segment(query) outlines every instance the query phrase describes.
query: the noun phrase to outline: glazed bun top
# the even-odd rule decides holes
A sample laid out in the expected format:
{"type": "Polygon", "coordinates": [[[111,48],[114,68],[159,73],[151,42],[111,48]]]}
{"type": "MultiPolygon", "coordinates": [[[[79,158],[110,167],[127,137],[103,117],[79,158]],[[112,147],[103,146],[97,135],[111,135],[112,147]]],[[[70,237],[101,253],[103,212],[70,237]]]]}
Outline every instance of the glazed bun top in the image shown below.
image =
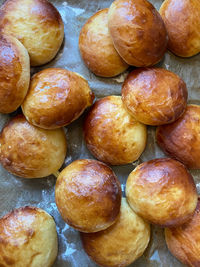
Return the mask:
{"type": "Polygon", "coordinates": [[[0,35],[0,113],[10,113],[16,110],[20,106],[24,99],[27,93],[29,87],[30,77],[30,62],[28,53],[24,46],[15,38],[9,35],[0,35]]]}
{"type": "Polygon", "coordinates": [[[191,169],[200,169],[200,122],[199,124],[200,118],[200,106],[196,105],[188,105],[184,114],[175,122],[168,125],[163,125],[157,128],[156,135],[157,142],[158,144],[166,154],[180,161],[184,164],[191,169]]]}
{"type": "Polygon", "coordinates": [[[39,178],[47,176],[58,171],[58,170],[62,165],[64,161],[66,154],[67,147],[66,138],[65,134],[63,129],[49,130],[41,129],[30,124],[22,115],[18,115],[10,120],[7,125],[5,125],[0,134],[0,162],[6,170],[17,176],[27,178],[39,178]]]}
{"type": "Polygon", "coordinates": [[[84,124],[84,137],[88,148],[93,155],[98,159],[106,163],[113,165],[121,165],[131,163],[139,158],[144,150],[146,145],[147,133],[146,126],[137,121],[128,113],[123,104],[122,100],[120,96],[107,96],[95,102],[93,106],[86,117],[84,124]]]}
{"type": "Polygon", "coordinates": [[[104,9],[99,11],[91,17],[89,19],[83,27],[80,33],[79,42],[79,48],[83,59],[88,68],[98,76],[107,77],[112,77],[117,75],[121,73],[126,70],[128,66],[122,59],[118,54],[113,45],[108,29],[108,9],[104,9]]]}
{"type": "Polygon", "coordinates": [[[186,84],[184,82],[179,76],[174,73],[164,69],[160,68],[141,68],[132,71],[128,76],[125,81],[122,88],[122,99],[127,109],[134,118],[139,121],[145,124],[150,125],[161,125],[170,123],[178,119],[184,112],[186,108],[188,95],[186,84]]]}
{"type": "Polygon", "coordinates": [[[200,52],[200,0],[165,0],[162,5],[160,9],[160,13],[165,23],[168,33],[169,38],[168,47],[173,53],[179,56],[184,57],[190,57],[200,52]]]}
{"type": "Polygon", "coordinates": [[[146,222],[135,213],[134,212],[127,203],[125,198],[122,198],[120,213],[118,218],[116,222],[112,226],[105,230],[97,233],[81,233],[81,237],[84,248],[86,252],[97,264],[101,266],[114,267],[119,267],[127,266],[141,256],[144,252],[149,242],[150,238],[150,225],[146,222]]]}
{"type": "Polygon", "coordinates": [[[169,158],[163,158],[161,159],[154,159],[139,165],[132,171],[128,178],[126,186],[126,194],[128,202],[136,213],[151,223],[164,227],[171,227],[183,224],[190,219],[194,212],[197,204],[197,193],[195,184],[193,178],[187,170],[184,165],[179,162],[169,158]]]}
{"type": "Polygon", "coordinates": [[[58,245],[56,227],[55,223],[52,217],[47,213],[43,210],[35,207],[27,207],[19,208],[6,215],[2,218],[0,220],[0,266],[9,267],[11,266],[16,267],[48,267],[52,266],[56,258],[58,250],[58,245]]]}
{"type": "Polygon", "coordinates": [[[32,124],[41,128],[46,129],[55,129],[69,124],[80,116],[84,111],[88,107],[92,104],[94,96],[87,82],[83,77],[76,73],[65,69],[57,68],[49,68],[41,71],[37,73],[32,77],[30,85],[29,91],[22,105],[22,109],[25,116],[28,121],[32,124]]]}
{"type": "Polygon", "coordinates": [[[58,51],[62,43],[64,35],[64,26],[60,15],[56,8],[52,4],[46,0],[7,0],[3,5],[0,10],[0,29],[2,32],[11,34],[21,41],[28,51],[30,58],[32,66],[36,66],[44,64],[48,62],[54,58],[58,51]]]}
{"type": "Polygon", "coordinates": [[[145,67],[154,65],[160,61],[164,55],[167,45],[168,38],[166,29],[161,17],[152,4],[145,0],[115,0],[112,4],[109,10],[109,20],[108,24],[110,33],[115,47],[119,54],[124,60],[127,64],[132,65],[138,67],[145,67]]]}
{"type": "Polygon", "coordinates": [[[95,232],[103,230],[112,225],[116,220],[120,210],[121,200],[121,189],[119,181],[112,170],[105,164],[95,160],[81,159],[73,162],[64,169],[59,175],[56,183],[55,194],[56,203],[62,217],[69,225],[78,230],[84,232],[95,232]]]}
{"type": "Polygon", "coordinates": [[[195,267],[193,266],[198,266],[200,261],[200,198],[198,198],[198,203],[193,217],[186,223],[178,227],[174,228],[166,228],[165,231],[165,237],[167,245],[170,251],[175,257],[188,266],[195,267]]]}

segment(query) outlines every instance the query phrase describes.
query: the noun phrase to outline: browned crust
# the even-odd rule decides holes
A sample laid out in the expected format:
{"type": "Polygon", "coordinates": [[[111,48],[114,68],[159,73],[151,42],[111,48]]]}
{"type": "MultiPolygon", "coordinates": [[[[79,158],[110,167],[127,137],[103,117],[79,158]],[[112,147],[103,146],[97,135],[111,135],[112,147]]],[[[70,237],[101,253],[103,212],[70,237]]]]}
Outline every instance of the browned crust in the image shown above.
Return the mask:
{"type": "Polygon", "coordinates": [[[169,38],[168,47],[173,53],[179,56],[184,57],[190,57],[200,52],[200,30],[199,32],[200,26],[200,4],[199,0],[165,0],[162,5],[160,9],[160,13],[165,23],[168,33],[169,38]]]}
{"type": "Polygon", "coordinates": [[[26,206],[14,210],[4,216],[0,220],[0,266],[22,266],[24,261],[24,266],[36,266],[38,261],[37,257],[38,255],[40,260],[39,264],[44,264],[49,267],[52,265],[55,260],[57,253],[57,242],[56,227],[52,217],[47,213],[41,209],[34,207],[26,206]],[[49,250],[44,247],[46,240],[43,239],[49,238],[49,250]]]}
{"type": "Polygon", "coordinates": [[[156,135],[156,139],[158,144],[166,154],[180,161],[185,164],[188,168],[195,169],[200,169],[200,134],[199,136],[200,128],[199,122],[200,120],[200,106],[196,105],[188,105],[186,111],[183,116],[173,123],[168,125],[164,125],[157,128],[156,135]]]}
{"type": "Polygon", "coordinates": [[[67,147],[66,137],[63,129],[58,129],[50,131],[46,130],[40,129],[29,124],[23,115],[19,115],[15,117],[5,125],[0,134],[0,162],[4,168],[13,174],[20,177],[29,178],[39,178],[47,176],[57,171],[62,165],[64,161],[66,153],[67,147]]]}
{"type": "Polygon", "coordinates": [[[13,37],[6,35],[0,35],[0,104],[1,102],[0,109],[0,113],[10,113],[16,110],[20,106],[24,99],[28,90],[30,77],[30,68],[29,57],[27,51],[19,41],[13,37]]]}
{"type": "Polygon", "coordinates": [[[96,13],[91,17],[89,19],[85,24],[82,29],[80,33],[79,40],[79,48],[84,62],[88,68],[98,76],[107,77],[112,77],[117,75],[126,70],[128,66],[122,59],[118,54],[113,45],[108,29],[108,8],[101,10],[96,13]]]}
{"type": "Polygon", "coordinates": [[[129,74],[124,83],[122,89],[122,99],[125,105],[132,116],[137,120],[145,124],[150,125],[159,125],[171,123],[179,118],[184,112],[186,108],[188,95],[187,88],[185,83],[179,76],[174,73],[164,69],[160,68],[141,68],[133,71],[129,74]]]}
{"type": "Polygon", "coordinates": [[[22,109],[24,114],[29,122],[34,125],[46,129],[53,129],[62,127],[67,125],[79,117],[83,113],[86,108],[92,104],[94,96],[90,89],[87,81],[82,77],[76,73],[64,69],[58,68],[50,68],[41,71],[37,73],[32,77],[29,91],[22,105],[22,109]]]}
{"type": "Polygon", "coordinates": [[[143,254],[149,242],[150,236],[150,225],[146,222],[140,217],[132,211],[125,198],[122,198],[121,208],[119,216],[117,220],[112,226],[105,230],[95,233],[80,233],[82,243],[85,251],[91,258],[94,261],[100,266],[109,267],[123,267],[127,266],[133,262],[143,254]]]}
{"type": "Polygon", "coordinates": [[[2,32],[11,34],[21,41],[28,51],[30,56],[31,64],[32,66],[36,66],[44,64],[48,62],[54,58],[58,51],[62,43],[64,36],[64,25],[61,17],[58,11],[51,3],[46,0],[7,0],[2,6],[0,10],[0,31],[2,32]],[[23,6],[23,11],[22,13],[21,6],[23,6]]]}
{"type": "Polygon", "coordinates": [[[190,219],[194,212],[197,204],[197,193],[195,184],[193,178],[187,170],[184,165],[177,161],[167,158],[155,159],[141,164],[129,175],[126,186],[126,193],[128,201],[134,211],[138,213],[142,217],[152,223],[164,227],[171,227],[181,225],[190,219]]]}
{"type": "Polygon", "coordinates": [[[84,136],[87,147],[90,151],[97,159],[109,164],[116,165],[121,165],[130,163],[138,159],[145,148],[146,144],[146,139],[147,135],[146,130],[146,126],[140,123],[130,116],[124,107],[120,96],[109,96],[101,99],[95,102],[95,103],[87,115],[84,124],[84,136]]]}
{"type": "Polygon", "coordinates": [[[115,0],[112,4],[109,10],[109,23],[108,23],[111,36],[113,40],[114,45],[116,49],[122,58],[130,65],[141,67],[151,66],[155,64],[161,60],[166,50],[168,40],[167,35],[166,29],[161,17],[152,4],[145,0],[115,0]]]}
{"type": "Polygon", "coordinates": [[[200,198],[198,198],[198,203],[195,212],[194,216],[185,224],[176,228],[165,229],[165,238],[169,249],[172,254],[183,263],[189,266],[194,267],[198,267],[200,264],[200,198]]]}
{"type": "Polygon", "coordinates": [[[69,225],[78,230],[84,232],[96,232],[107,228],[114,223],[119,213],[121,200],[121,189],[119,181],[112,170],[106,164],[93,160],[88,160],[79,160],[75,161],[66,167],[60,174],[56,182],[55,195],[56,203],[62,217],[69,225]]]}

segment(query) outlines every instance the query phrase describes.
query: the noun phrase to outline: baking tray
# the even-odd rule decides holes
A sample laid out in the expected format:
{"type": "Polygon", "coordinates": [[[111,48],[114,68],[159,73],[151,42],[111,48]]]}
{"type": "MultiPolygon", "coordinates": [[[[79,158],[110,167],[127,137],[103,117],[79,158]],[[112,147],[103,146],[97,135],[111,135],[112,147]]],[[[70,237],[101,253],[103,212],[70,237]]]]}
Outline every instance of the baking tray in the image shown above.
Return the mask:
{"type": "MultiPolygon", "coordinates": [[[[56,179],[52,176],[41,179],[25,179],[15,177],[0,167],[0,217],[15,208],[27,205],[37,206],[45,210],[53,216],[56,222],[59,241],[59,251],[57,259],[53,266],[56,267],[93,267],[97,266],[88,258],[83,249],[80,241],[78,232],[65,224],[58,212],[54,198],[54,189],[56,179]]],[[[100,78],[91,73],[86,67],[82,61],[79,53],[78,44],[79,33],[86,20],[98,10],[109,7],[112,1],[98,0],[82,0],[78,1],[74,0],[62,1],[51,1],[58,9],[65,25],[65,39],[61,49],[56,58],[48,64],[40,67],[30,69],[32,74],[46,68],[53,67],[65,68],[82,74],[89,82],[91,88],[95,94],[96,99],[109,95],[120,95],[122,84],[128,72],[113,78],[100,78]]],[[[183,78],[187,85],[189,92],[189,103],[200,104],[200,54],[191,58],[187,59],[180,58],[168,52],[162,61],[157,66],[173,71],[183,78]]],[[[149,245],[143,256],[131,265],[133,267],[180,267],[184,265],[179,262],[168,252],[163,235],[163,229],[152,226],[152,237],[149,245]]],[[[85,146],[82,132],[83,114],[79,119],[65,128],[68,142],[68,150],[66,159],[63,167],[75,160],[81,158],[93,158],[85,146]]],[[[148,141],[146,149],[139,160],[135,163],[119,167],[112,168],[118,177],[122,185],[122,190],[124,191],[126,180],[130,172],[140,163],[154,158],[163,157],[164,155],[155,143],[155,127],[148,127],[148,141]]],[[[0,114],[0,130],[9,118],[21,112],[20,108],[17,112],[9,115],[4,115],[0,114]]],[[[196,183],[199,194],[200,192],[200,171],[191,171],[196,183]]],[[[162,2],[162,0],[150,0],[158,10],[162,2]]],[[[4,1],[0,0],[1,5],[4,1]]]]}

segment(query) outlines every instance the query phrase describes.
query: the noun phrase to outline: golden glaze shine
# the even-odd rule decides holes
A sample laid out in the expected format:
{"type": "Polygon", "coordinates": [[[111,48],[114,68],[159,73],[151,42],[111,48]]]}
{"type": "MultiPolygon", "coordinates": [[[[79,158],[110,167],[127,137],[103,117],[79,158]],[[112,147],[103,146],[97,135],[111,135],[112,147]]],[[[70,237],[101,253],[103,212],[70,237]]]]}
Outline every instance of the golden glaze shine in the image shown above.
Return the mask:
{"type": "Polygon", "coordinates": [[[114,223],[119,213],[121,198],[121,190],[119,181],[111,169],[103,163],[93,160],[88,160],[79,160],[75,161],[66,167],[60,174],[56,182],[55,195],[56,203],[62,217],[69,225],[78,230],[84,232],[96,232],[107,228],[114,223]]]}
{"type": "Polygon", "coordinates": [[[22,105],[22,109],[25,116],[29,122],[36,126],[46,129],[53,129],[68,125],[70,123],[79,117],[83,113],[86,108],[92,104],[94,96],[90,89],[87,81],[82,77],[76,73],[64,69],[58,68],[50,68],[41,71],[37,73],[32,77],[29,91],[22,105]]]}
{"type": "Polygon", "coordinates": [[[171,227],[185,223],[186,221],[190,219],[194,212],[197,204],[197,193],[195,184],[193,178],[187,170],[184,165],[179,162],[169,158],[164,158],[162,159],[154,159],[139,165],[131,173],[128,178],[126,185],[126,194],[128,202],[136,213],[145,219],[154,224],[164,227],[171,227]]]}
{"type": "Polygon", "coordinates": [[[146,126],[137,121],[129,115],[125,108],[123,104],[120,96],[107,96],[97,101],[93,106],[86,117],[84,124],[84,137],[88,148],[93,155],[98,159],[106,163],[114,165],[121,165],[130,163],[138,159],[142,153],[145,148],[146,144],[147,133],[146,126]]]}
{"type": "Polygon", "coordinates": [[[145,124],[150,125],[158,125],[167,124],[172,122],[178,119],[184,112],[186,108],[188,95],[187,88],[185,83],[179,76],[174,73],[164,69],[160,68],[141,68],[132,71],[128,76],[125,81],[122,87],[122,99],[127,109],[132,116],[137,120],[145,124]]]}
{"type": "Polygon", "coordinates": [[[145,0],[115,0],[112,4],[109,10],[109,19],[108,24],[110,33],[115,47],[119,54],[124,60],[127,64],[132,65],[138,67],[142,67],[151,66],[159,62],[162,58],[166,50],[168,38],[166,29],[161,17],[152,4],[145,0]]]}

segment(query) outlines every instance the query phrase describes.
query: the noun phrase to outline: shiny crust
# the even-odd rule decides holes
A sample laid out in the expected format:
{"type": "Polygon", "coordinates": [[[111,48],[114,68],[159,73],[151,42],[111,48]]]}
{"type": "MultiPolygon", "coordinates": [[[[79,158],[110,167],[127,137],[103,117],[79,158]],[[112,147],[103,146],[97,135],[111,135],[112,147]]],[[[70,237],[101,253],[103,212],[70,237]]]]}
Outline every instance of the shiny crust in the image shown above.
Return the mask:
{"type": "Polygon", "coordinates": [[[30,125],[22,115],[19,115],[11,120],[2,130],[0,134],[0,162],[5,169],[14,175],[26,178],[39,178],[44,177],[56,172],[62,165],[64,161],[66,153],[67,146],[65,134],[63,129],[51,130],[52,131],[37,128],[37,127],[30,125]]]}
{"type": "Polygon", "coordinates": [[[34,66],[41,65],[46,63],[53,59],[57,53],[62,43],[64,35],[64,26],[60,15],[56,8],[49,2],[45,0],[7,0],[3,5],[0,10],[0,31],[11,34],[21,41],[22,43],[27,49],[29,53],[31,61],[31,65],[34,66]],[[21,8],[23,5],[23,9],[21,8]]]}
{"type": "Polygon", "coordinates": [[[45,69],[37,73],[32,77],[29,91],[22,105],[22,109],[25,116],[30,123],[41,128],[48,129],[55,129],[67,125],[79,117],[83,113],[86,108],[92,104],[94,96],[90,89],[87,81],[77,73],[69,71],[64,69],[56,68],[48,68],[50,69],[45,69]]]}
{"type": "Polygon", "coordinates": [[[52,217],[47,213],[44,210],[34,207],[27,206],[22,208],[17,209],[6,215],[0,219],[0,266],[5,267],[47,267],[51,267],[56,258],[58,250],[58,245],[56,227],[55,223],[52,217]]]}
{"type": "Polygon", "coordinates": [[[155,159],[141,164],[129,175],[126,186],[126,194],[128,202],[136,213],[151,223],[164,227],[173,227],[185,223],[194,213],[197,203],[197,196],[196,187],[193,178],[184,166],[184,165],[177,161],[168,158],[162,159],[155,159]]]}
{"type": "Polygon", "coordinates": [[[160,9],[160,13],[165,23],[168,33],[169,38],[168,47],[173,53],[179,56],[186,57],[190,57],[200,52],[200,9],[200,0],[165,0],[162,5],[160,9]]]}
{"type": "Polygon", "coordinates": [[[15,38],[11,36],[7,35],[0,35],[0,104],[0,113],[10,113],[16,110],[20,106],[24,99],[27,93],[29,87],[30,77],[30,62],[28,53],[24,46],[15,38]]]}
{"type": "Polygon", "coordinates": [[[145,124],[150,125],[160,125],[170,123],[178,119],[182,115],[186,108],[187,104],[187,100],[188,94],[186,86],[184,82],[179,76],[174,73],[164,69],[160,68],[141,68],[133,71],[129,74],[124,83],[122,89],[122,99],[127,109],[134,118],[139,121],[145,124]]]}
{"type": "Polygon", "coordinates": [[[90,18],[83,27],[80,33],[79,42],[79,48],[83,59],[87,67],[98,76],[107,77],[112,77],[117,75],[121,73],[126,70],[128,66],[122,59],[118,54],[113,45],[108,29],[108,9],[104,9],[99,11],[90,18]]]}
{"type": "Polygon", "coordinates": [[[84,136],[87,146],[90,151],[97,159],[109,164],[116,165],[121,165],[130,163],[138,159],[142,153],[145,148],[146,144],[147,133],[146,126],[138,122],[130,116],[124,107],[120,96],[109,96],[101,99],[96,102],[91,109],[86,118],[84,124],[84,136]]]}
{"type": "Polygon", "coordinates": [[[59,211],[64,221],[77,230],[84,232],[95,232],[106,229],[115,222],[120,211],[121,195],[121,189],[119,181],[112,170],[106,164],[93,160],[77,160],[66,167],[60,174],[56,182],[55,195],[56,203],[59,211]]]}
{"type": "Polygon", "coordinates": [[[101,266],[108,267],[121,267],[129,265],[143,254],[149,242],[150,236],[150,227],[148,223],[147,223],[135,213],[132,210],[127,203],[125,198],[123,197],[119,217],[114,225],[103,231],[96,233],[92,233],[88,234],[84,233],[81,233],[81,237],[84,249],[91,259],[101,266]]]}
{"type": "Polygon", "coordinates": [[[124,59],[127,64],[139,67],[144,67],[151,66],[159,62],[163,57],[166,50],[167,44],[168,39],[166,29],[163,22],[161,17],[152,4],[145,0],[115,0],[112,4],[109,10],[109,20],[108,24],[110,33],[115,47],[119,54],[124,59]]]}
{"type": "Polygon", "coordinates": [[[165,231],[165,238],[169,249],[172,254],[183,263],[187,265],[187,266],[196,267],[200,266],[200,198],[198,198],[198,204],[194,215],[191,220],[190,220],[185,224],[176,228],[170,228],[172,229],[166,228],[165,231]]]}
{"type": "Polygon", "coordinates": [[[164,125],[157,128],[156,135],[156,139],[158,144],[165,153],[170,156],[180,161],[184,164],[191,169],[200,169],[200,123],[199,125],[200,117],[200,106],[196,105],[188,105],[186,111],[181,118],[173,123],[168,125],[164,125]]]}

